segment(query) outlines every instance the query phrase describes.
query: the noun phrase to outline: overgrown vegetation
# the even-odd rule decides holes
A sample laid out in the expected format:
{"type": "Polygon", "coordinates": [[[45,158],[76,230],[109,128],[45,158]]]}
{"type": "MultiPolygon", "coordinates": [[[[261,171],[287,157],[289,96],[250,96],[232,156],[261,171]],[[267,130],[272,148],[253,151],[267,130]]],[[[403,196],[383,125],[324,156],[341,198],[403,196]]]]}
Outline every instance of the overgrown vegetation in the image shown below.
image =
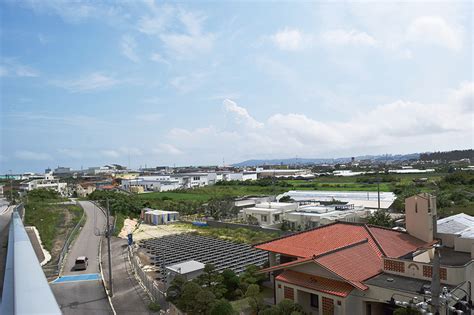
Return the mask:
{"type": "Polygon", "coordinates": [[[391,217],[389,213],[384,210],[379,210],[368,216],[368,223],[374,225],[391,228],[395,226],[395,222],[391,217]]]}
{"type": "Polygon", "coordinates": [[[257,231],[246,228],[236,228],[238,229],[226,228],[204,227],[193,226],[189,224],[179,224],[186,228],[193,229],[199,234],[204,236],[208,236],[216,238],[224,239],[235,242],[240,243],[254,244],[271,240],[278,237],[280,235],[277,233],[272,233],[257,231]]]}
{"type": "Polygon", "coordinates": [[[82,208],[78,206],[61,204],[59,203],[65,201],[54,190],[39,189],[28,192],[25,207],[25,225],[35,226],[38,230],[42,241],[45,248],[50,251],[54,259],[55,254],[59,251],[68,235],[80,220],[83,214],[82,208]]]}
{"type": "MultiPolygon", "coordinates": [[[[222,273],[218,273],[213,264],[207,264],[202,274],[192,281],[187,282],[182,276],[176,276],[171,283],[167,291],[167,298],[181,310],[190,314],[233,314],[236,312],[229,302],[244,298],[253,301],[260,301],[259,293],[261,285],[265,278],[263,274],[258,273],[259,268],[253,265],[248,266],[243,274],[237,276],[231,269],[226,269],[222,273]]],[[[250,304],[263,309],[263,302],[257,305],[250,302],[250,304]]]]}

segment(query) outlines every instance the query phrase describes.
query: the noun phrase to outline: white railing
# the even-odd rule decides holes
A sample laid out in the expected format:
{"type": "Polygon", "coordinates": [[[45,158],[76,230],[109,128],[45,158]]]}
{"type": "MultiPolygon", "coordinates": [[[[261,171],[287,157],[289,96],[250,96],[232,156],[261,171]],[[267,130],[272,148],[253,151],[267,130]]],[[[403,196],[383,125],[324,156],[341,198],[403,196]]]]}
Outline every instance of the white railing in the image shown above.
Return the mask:
{"type": "Polygon", "coordinates": [[[7,257],[1,308],[0,309],[0,314],[62,314],[45,276],[38,262],[35,252],[24,227],[20,214],[15,210],[12,215],[9,233],[7,257]]]}

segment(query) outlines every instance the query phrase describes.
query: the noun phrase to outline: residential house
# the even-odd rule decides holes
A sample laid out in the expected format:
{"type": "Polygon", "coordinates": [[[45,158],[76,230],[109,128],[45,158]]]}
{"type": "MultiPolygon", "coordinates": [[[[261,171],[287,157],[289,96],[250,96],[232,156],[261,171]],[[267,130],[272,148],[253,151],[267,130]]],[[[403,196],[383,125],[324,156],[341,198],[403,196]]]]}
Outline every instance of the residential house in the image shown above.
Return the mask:
{"type": "Polygon", "coordinates": [[[299,207],[297,203],[271,202],[263,202],[257,204],[253,207],[245,208],[241,210],[241,215],[244,219],[248,219],[255,218],[259,225],[263,226],[272,227],[276,227],[282,223],[284,215],[289,212],[294,211],[299,207]]]}
{"type": "MultiPolygon", "coordinates": [[[[471,258],[471,253],[460,252],[448,247],[439,249],[433,245],[439,242],[435,239],[436,233],[436,205],[435,198],[426,194],[420,194],[406,199],[406,209],[407,231],[403,232],[381,227],[359,223],[337,222],[256,245],[255,248],[269,252],[269,267],[261,271],[270,274],[274,285],[275,304],[284,299],[290,299],[300,304],[307,314],[352,314],[356,315],[391,314],[402,303],[419,303],[429,298],[427,291],[437,289],[437,281],[433,281],[433,276],[438,274],[441,284],[450,295],[445,305],[440,306],[441,315],[445,313],[449,307],[466,310],[467,299],[471,296],[471,288],[468,281],[474,282],[474,262],[471,258]],[[433,266],[438,260],[441,267],[437,270],[433,266]]],[[[434,308],[425,303],[424,308],[434,308]]]]}

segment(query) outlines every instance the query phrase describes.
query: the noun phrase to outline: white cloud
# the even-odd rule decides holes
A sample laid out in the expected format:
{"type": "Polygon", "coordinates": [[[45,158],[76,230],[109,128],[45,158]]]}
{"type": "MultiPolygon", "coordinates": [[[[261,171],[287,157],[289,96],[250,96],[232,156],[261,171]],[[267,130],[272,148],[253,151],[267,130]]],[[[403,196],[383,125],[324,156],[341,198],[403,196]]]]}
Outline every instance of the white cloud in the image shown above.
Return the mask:
{"type": "Polygon", "coordinates": [[[173,145],[172,144],[164,143],[159,145],[158,144],[158,148],[153,149],[153,152],[157,154],[162,154],[179,155],[183,154],[183,151],[182,151],[173,145]]]}
{"type": "Polygon", "coordinates": [[[136,51],[137,45],[135,40],[132,36],[128,35],[123,35],[121,39],[120,45],[121,47],[121,51],[123,55],[132,61],[136,63],[140,61],[140,59],[137,54],[136,51]]]}
{"type": "Polygon", "coordinates": [[[65,156],[75,159],[80,159],[84,157],[84,153],[80,151],[73,149],[67,148],[57,149],[58,153],[59,153],[65,156]]]}
{"type": "Polygon", "coordinates": [[[146,114],[140,114],[135,116],[136,119],[144,122],[151,123],[155,123],[161,120],[163,116],[162,114],[158,113],[148,113],[146,114]]]}
{"type": "Polygon", "coordinates": [[[263,127],[263,124],[254,119],[248,112],[245,108],[239,106],[233,101],[229,99],[225,99],[223,102],[223,105],[226,111],[231,113],[234,114],[238,122],[241,123],[250,128],[259,128],[263,127]]]}
{"type": "Polygon", "coordinates": [[[207,76],[203,73],[194,73],[189,75],[183,76],[179,76],[172,79],[171,78],[170,84],[179,91],[179,92],[184,94],[193,91],[199,87],[203,83],[203,79],[207,76]]]}
{"type": "Polygon", "coordinates": [[[0,62],[0,77],[39,77],[39,72],[33,68],[29,66],[20,63],[14,58],[2,58],[0,62]]]}
{"type": "Polygon", "coordinates": [[[297,29],[286,28],[282,30],[271,36],[271,39],[278,48],[282,50],[293,51],[301,50],[305,46],[309,44],[310,38],[309,36],[302,33],[297,29]]]}
{"type": "Polygon", "coordinates": [[[457,51],[462,48],[462,32],[453,26],[448,24],[444,19],[438,16],[424,16],[416,18],[409,26],[407,33],[407,41],[418,43],[421,42],[445,47],[449,49],[457,51]]]}
{"type": "Polygon", "coordinates": [[[149,12],[145,15],[140,18],[138,22],[137,29],[141,32],[150,35],[158,35],[168,29],[169,25],[173,20],[177,9],[167,5],[159,7],[152,1],[148,1],[148,6],[149,12]]]}
{"type": "MultiPolygon", "coordinates": [[[[204,31],[202,26],[207,17],[197,12],[187,11],[183,9],[179,9],[169,6],[158,6],[153,2],[148,3],[150,13],[140,18],[137,28],[141,32],[153,36],[157,36],[164,44],[169,54],[176,58],[190,58],[211,51],[214,45],[215,35],[204,31]]],[[[160,54],[151,56],[154,61],[161,62],[164,60],[160,54]]]]}
{"type": "Polygon", "coordinates": [[[114,150],[101,150],[99,153],[103,156],[109,158],[116,158],[120,157],[121,154],[118,151],[114,150]]]}
{"type": "Polygon", "coordinates": [[[35,161],[43,161],[52,160],[52,156],[50,154],[41,152],[37,152],[26,150],[20,150],[15,152],[15,157],[22,160],[35,161]]]}
{"type": "Polygon", "coordinates": [[[170,51],[178,57],[183,58],[190,58],[196,55],[206,53],[212,50],[215,38],[214,34],[200,34],[196,35],[180,34],[165,34],[160,36],[161,39],[170,51]]]}
{"type": "Polygon", "coordinates": [[[334,45],[350,45],[371,46],[376,46],[377,42],[375,38],[370,35],[366,33],[355,30],[350,30],[339,29],[327,31],[322,34],[322,40],[329,44],[334,45]]]}
{"type": "Polygon", "coordinates": [[[252,118],[246,109],[229,100],[225,101],[224,106],[226,110],[234,115],[238,122],[248,128],[241,128],[228,125],[226,129],[219,129],[212,126],[190,130],[184,129],[172,129],[167,136],[174,144],[186,152],[193,152],[208,159],[217,159],[214,153],[216,146],[222,154],[238,160],[244,156],[242,152],[248,152],[247,156],[253,158],[262,156],[287,157],[295,154],[309,156],[326,156],[330,154],[351,154],[355,152],[362,154],[376,150],[378,153],[402,151],[414,152],[447,146],[472,146],[472,135],[474,131],[472,103],[474,92],[474,83],[470,82],[462,85],[450,93],[449,99],[439,104],[433,104],[402,100],[398,100],[380,105],[365,112],[354,113],[347,121],[330,121],[309,117],[303,114],[293,113],[277,113],[271,116],[263,123],[252,118]],[[466,112],[466,105],[470,105],[470,110],[466,112]]]}
{"type": "Polygon", "coordinates": [[[171,65],[171,63],[164,58],[161,54],[155,52],[151,54],[150,59],[151,60],[155,62],[161,63],[169,65],[171,65]]]}
{"type": "Polygon", "coordinates": [[[110,88],[120,83],[120,81],[109,75],[107,75],[101,72],[94,72],[77,79],[72,80],[52,81],[53,84],[60,87],[68,90],[72,92],[88,92],[96,90],[101,90],[110,88]]]}

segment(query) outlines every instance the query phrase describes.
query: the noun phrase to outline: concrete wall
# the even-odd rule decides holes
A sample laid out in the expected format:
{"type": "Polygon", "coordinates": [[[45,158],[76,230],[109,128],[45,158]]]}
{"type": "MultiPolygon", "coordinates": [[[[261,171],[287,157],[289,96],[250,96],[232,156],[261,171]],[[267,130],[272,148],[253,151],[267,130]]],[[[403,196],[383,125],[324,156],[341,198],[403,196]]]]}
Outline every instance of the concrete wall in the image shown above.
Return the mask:
{"type": "Polygon", "coordinates": [[[449,234],[439,233],[436,235],[441,239],[442,245],[452,248],[454,248],[454,241],[457,236],[453,234],[449,234]]]}
{"type": "Polygon", "coordinates": [[[456,237],[454,240],[454,249],[457,251],[470,253],[472,249],[472,247],[474,243],[474,239],[470,239],[466,238],[456,237]]]}
{"type": "Polygon", "coordinates": [[[297,286],[276,280],[275,282],[275,286],[276,302],[278,303],[284,299],[284,287],[292,288],[294,291],[294,301],[302,306],[306,314],[310,315],[323,314],[322,308],[323,304],[323,297],[328,298],[333,300],[334,306],[334,315],[352,314],[356,315],[363,314],[356,309],[350,309],[350,313],[346,303],[346,298],[324,293],[319,291],[312,290],[307,288],[297,286]],[[310,304],[310,294],[314,294],[318,295],[319,299],[319,308],[317,309],[313,308],[310,304]],[[339,301],[341,305],[338,305],[338,301],[339,301]]]}
{"type": "MultiPolygon", "coordinates": [[[[474,261],[472,259],[469,263],[463,266],[447,266],[441,265],[441,269],[446,269],[446,279],[441,279],[441,283],[453,285],[455,286],[467,279],[471,279],[474,277],[473,270],[474,261]]],[[[430,264],[413,261],[409,261],[400,259],[395,259],[387,258],[384,260],[391,261],[395,261],[404,264],[404,272],[399,272],[384,268],[384,272],[398,275],[420,279],[425,280],[431,280],[431,276],[423,276],[423,266],[433,266],[430,264]]]]}
{"type": "Polygon", "coordinates": [[[291,270],[296,271],[303,273],[314,275],[330,279],[336,279],[334,280],[344,281],[339,277],[314,263],[309,262],[309,263],[296,266],[291,268],[291,270]]]}
{"type": "Polygon", "coordinates": [[[417,238],[426,242],[431,242],[434,238],[435,229],[434,224],[436,216],[436,198],[428,194],[419,194],[405,199],[405,213],[406,229],[409,234],[417,238]]]}

